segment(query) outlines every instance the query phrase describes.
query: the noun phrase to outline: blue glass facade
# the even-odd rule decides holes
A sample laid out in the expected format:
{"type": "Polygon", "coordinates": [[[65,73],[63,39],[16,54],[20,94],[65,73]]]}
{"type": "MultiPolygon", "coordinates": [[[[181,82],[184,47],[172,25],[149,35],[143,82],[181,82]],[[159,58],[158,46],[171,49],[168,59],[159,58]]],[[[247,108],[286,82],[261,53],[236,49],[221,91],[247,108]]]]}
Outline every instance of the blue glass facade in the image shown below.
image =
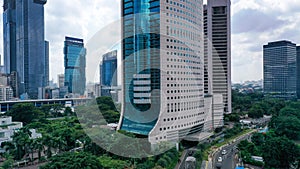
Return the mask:
{"type": "Polygon", "coordinates": [[[84,43],[82,39],[67,37],[65,38],[64,55],[65,77],[65,84],[68,88],[68,92],[70,93],[83,95],[85,91],[86,85],[86,77],[85,73],[86,69],[86,50],[84,47],[84,43]]]}
{"type": "Polygon", "coordinates": [[[297,55],[297,96],[299,100],[300,98],[300,46],[298,46],[296,47],[297,55]]]}
{"type": "Polygon", "coordinates": [[[47,41],[45,41],[45,83],[44,81],[45,85],[45,86],[49,86],[49,42],[47,41]]]}
{"type": "Polygon", "coordinates": [[[4,0],[3,11],[4,9],[3,16],[3,40],[4,60],[5,72],[6,74],[10,74],[11,72],[16,71],[16,16],[15,18],[16,12],[16,4],[15,0],[4,0]]]}
{"type": "Polygon", "coordinates": [[[100,66],[101,68],[100,73],[101,71],[100,79],[101,77],[101,85],[104,86],[115,86],[119,85],[117,83],[117,52],[116,50],[111,52],[110,52],[104,55],[103,56],[102,65],[100,66]]]}
{"type": "Polygon", "coordinates": [[[4,33],[5,31],[4,40],[5,51],[4,53],[5,61],[6,73],[10,73],[17,70],[18,78],[18,90],[19,95],[26,93],[33,99],[37,98],[38,94],[38,88],[46,86],[46,75],[47,77],[46,69],[44,33],[44,6],[47,1],[45,0],[6,0],[4,3],[4,33]]]}
{"type": "Polygon", "coordinates": [[[296,98],[297,76],[297,70],[296,66],[297,62],[296,45],[288,41],[279,41],[277,42],[272,42],[264,46],[264,92],[270,94],[275,95],[276,97],[291,98],[296,98]]]}
{"type": "Polygon", "coordinates": [[[122,34],[123,38],[122,47],[123,71],[123,84],[124,88],[123,109],[123,117],[120,129],[131,132],[143,135],[148,135],[155,125],[159,116],[160,108],[160,51],[159,53],[160,45],[160,0],[122,0],[122,14],[123,20],[122,27],[123,29],[122,34]]]}

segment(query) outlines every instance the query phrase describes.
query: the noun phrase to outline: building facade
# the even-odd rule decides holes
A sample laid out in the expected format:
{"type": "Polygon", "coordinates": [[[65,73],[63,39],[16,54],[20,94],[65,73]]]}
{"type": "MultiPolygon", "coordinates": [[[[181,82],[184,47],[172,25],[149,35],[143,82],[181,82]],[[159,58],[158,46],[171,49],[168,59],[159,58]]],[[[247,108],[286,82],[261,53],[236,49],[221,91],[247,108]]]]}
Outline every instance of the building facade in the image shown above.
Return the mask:
{"type": "Polygon", "coordinates": [[[223,95],[224,107],[224,112],[228,114],[232,112],[231,87],[231,13],[231,4],[230,0],[208,0],[207,5],[204,5],[204,9],[203,13],[204,17],[203,21],[204,31],[204,61],[205,65],[204,70],[204,90],[206,94],[223,95]]]}
{"type": "Polygon", "coordinates": [[[17,68],[16,61],[17,60],[16,55],[17,50],[16,45],[16,0],[4,0],[3,11],[3,43],[3,47],[5,71],[6,74],[10,74],[12,71],[16,71],[17,68]]]}
{"type": "Polygon", "coordinates": [[[8,75],[13,72],[17,72],[18,77],[18,96],[22,94],[28,94],[30,98],[38,98],[38,88],[46,86],[47,73],[45,68],[47,63],[46,58],[44,34],[44,6],[47,1],[45,0],[5,0],[4,3],[3,23],[4,35],[4,51],[5,71],[8,75]]]}
{"type": "Polygon", "coordinates": [[[64,57],[65,77],[64,86],[68,86],[68,92],[71,93],[75,94],[84,95],[85,90],[86,86],[86,50],[84,47],[84,43],[83,39],[74,38],[70,37],[65,37],[64,48],[64,57]]]}
{"type": "Polygon", "coordinates": [[[119,85],[118,84],[117,78],[118,80],[117,69],[118,65],[117,58],[117,50],[110,52],[103,55],[103,57],[102,61],[100,65],[100,74],[101,92],[101,96],[110,96],[111,94],[111,87],[115,87],[119,85]]]}
{"type": "Polygon", "coordinates": [[[202,0],[196,1],[181,1],[177,0],[173,1],[147,0],[136,1],[132,0],[122,0],[122,15],[123,19],[122,30],[122,58],[123,78],[122,85],[123,89],[122,110],[119,129],[124,130],[141,135],[148,136],[149,141],[154,144],[163,141],[177,141],[183,138],[187,135],[202,131],[205,122],[203,80],[204,76],[203,53],[203,38],[202,34],[203,12],[203,4],[202,0]]]}
{"type": "Polygon", "coordinates": [[[65,75],[63,74],[59,74],[58,77],[58,87],[61,88],[65,86],[64,81],[65,83],[65,75]]]}
{"type": "Polygon", "coordinates": [[[289,98],[296,98],[297,96],[296,92],[297,84],[297,61],[296,44],[289,41],[277,41],[275,42],[271,42],[263,46],[263,56],[264,62],[263,60],[264,74],[264,90],[265,94],[269,94],[276,97],[289,98]]]}
{"type": "Polygon", "coordinates": [[[0,101],[9,101],[13,99],[13,91],[11,87],[9,86],[0,86],[0,101]]]}
{"type": "Polygon", "coordinates": [[[296,47],[297,57],[297,98],[300,99],[300,46],[298,46],[296,47]]]}
{"type": "Polygon", "coordinates": [[[48,86],[50,85],[49,80],[49,42],[47,41],[45,41],[45,68],[44,66],[45,70],[45,77],[44,81],[45,85],[43,86],[48,86]]]}

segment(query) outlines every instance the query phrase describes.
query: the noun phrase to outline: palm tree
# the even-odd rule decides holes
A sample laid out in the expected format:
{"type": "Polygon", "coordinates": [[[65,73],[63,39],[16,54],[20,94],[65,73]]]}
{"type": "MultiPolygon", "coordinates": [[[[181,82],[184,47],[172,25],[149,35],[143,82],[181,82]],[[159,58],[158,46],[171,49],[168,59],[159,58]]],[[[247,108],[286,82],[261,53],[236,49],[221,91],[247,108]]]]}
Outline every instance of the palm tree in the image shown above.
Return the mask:
{"type": "Polygon", "coordinates": [[[41,153],[44,149],[43,139],[42,138],[38,138],[34,140],[34,146],[35,150],[38,150],[38,158],[40,162],[41,159],[41,153]]]}
{"type": "Polygon", "coordinates": [[[12,138],[13,138],[13,143],[15,144],[17,151],[16,159],[20,160],[21,158],[22,160],[23,155],[26,155],[27,153],[28,146],[30,142],[30,137],[31,133],[29,129],[23,128],[21,129],[17,132],[15,132],[12,138]]]}

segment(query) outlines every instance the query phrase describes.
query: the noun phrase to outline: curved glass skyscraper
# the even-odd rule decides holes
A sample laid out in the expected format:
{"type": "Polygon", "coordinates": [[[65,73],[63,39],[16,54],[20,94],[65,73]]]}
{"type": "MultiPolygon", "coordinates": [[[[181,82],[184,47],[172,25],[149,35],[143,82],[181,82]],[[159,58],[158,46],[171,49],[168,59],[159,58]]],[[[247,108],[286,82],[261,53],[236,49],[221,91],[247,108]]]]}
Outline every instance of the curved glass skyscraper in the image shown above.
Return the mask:
{"type": "Polygon", "coordinates": [[[148,136],[150,142],[155,143],[163,141],[176,141],[190,134],[202,131],[206,116],[204,112],[203,77],[203,35],[202,31],[203,9],[203,0],[122,0],[122,47],[123,81],[123,99],[122,110],[119,129],[135,133],[141,135],[148,136]]]}

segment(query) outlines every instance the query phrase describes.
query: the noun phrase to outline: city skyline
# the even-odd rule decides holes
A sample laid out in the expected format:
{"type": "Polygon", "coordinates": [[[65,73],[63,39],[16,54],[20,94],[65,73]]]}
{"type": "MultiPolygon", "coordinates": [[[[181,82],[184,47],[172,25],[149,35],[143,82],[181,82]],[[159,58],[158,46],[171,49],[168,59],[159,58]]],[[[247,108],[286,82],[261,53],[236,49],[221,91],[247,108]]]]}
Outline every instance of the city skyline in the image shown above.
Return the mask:
{"type": "MultiPolygon", "coordinates": [[[[236,0],[232,0],[232,82],[239,82],[249,80],[257,80],[262,79],[263,71],[262,66],[263,52],[262,45],[270,41],[283,40],[289,40],[299,44],[300,35],[299,30],[296,29],[299,22],[297,19],[298,11],[300,4],[295,0],[280,1],[262,0],[252,0],[246,1],[236,0]],[[255,22],[255,27],[252,26],[255,22]]],[[[57,75],[63,73],[64,69],[63,64],[63,55],[61,51],[63,50],[63,41],[65,36],[73,36],[82,38],[87,41],[99,30],[110,23],[119,19],[120,2],[116,0],[108,2],[104,0],[98,0],[91,2],[87,2],[79,0],[71,1],[67,1],[51,0],[45,6],[45,32],[46,38],[50,43],[50,80],[53,79],[57,82],[57,75]],[[58,27],[63,21],[65,26],[58,27]],[[98,16],[95,23],[95,17],[91,16],[98,16]],[[53,65],[58,65],[54,70],[53,65]],[[79,29],[73,29],[75,25],[79,29]],[[61,10],[66,8],[70,10],[61,10]],[[57,8],[58,5],[62,8],[57,8]]],[[[1,40],[0,47],[0,52],[3,56],[3,43],[1,40]]],[[[93,81],[94,75],[87,76],[87,81],[93,81]]],[[[0,39],[4,36],[1,30],[0,39]]],[[[99,58],[105,53],[99,53],[99,58]]],[[[4,19],[0,16],[0,22],[4,19]]],[[[3,29],[1,24],[0,30],[3,29]]],[[[1,0],[0,3],[4,2],[1,0]]]]}

